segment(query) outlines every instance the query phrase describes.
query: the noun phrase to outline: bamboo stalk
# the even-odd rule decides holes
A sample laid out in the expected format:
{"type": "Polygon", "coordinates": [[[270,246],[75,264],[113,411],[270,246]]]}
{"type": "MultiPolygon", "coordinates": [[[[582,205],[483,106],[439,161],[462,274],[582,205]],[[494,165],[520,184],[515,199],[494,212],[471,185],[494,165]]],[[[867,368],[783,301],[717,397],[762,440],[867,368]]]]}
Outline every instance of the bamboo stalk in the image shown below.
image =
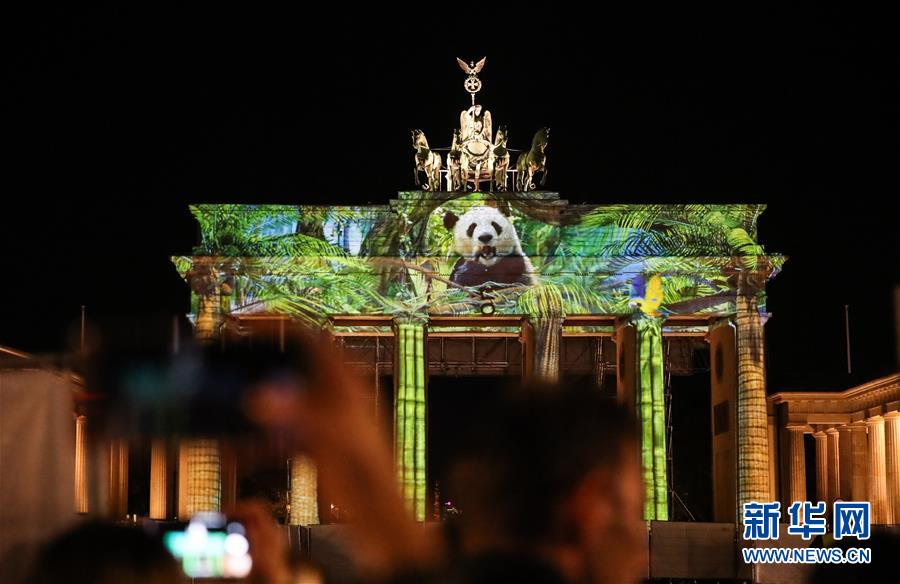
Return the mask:
{"type": "Polygon", "coordinates": [[[414,349],[415,356],[416,428],[415,473],[416,495],[415,504],[416,520],[425,521],[425,505],[427,485],[426,474],[426,409],[427,405],[426,396],[424,337],[424,326],[416,325],[414,329],[415,344],[414,349]]]}
{"type": "Polygon", "coordinates": [[[404,462],[404,496],[408,502],[413,503],[415,499],[415,478],[414,474],[415,454],[415,415],[414,390],[414,366],[415,366],[413,349],[414,343],[414,333],[410,324],[404,324],[403,328],[404,382],[406,389],[406,398],[404,404],[404,413],[405,433],[403,458],[404,462]]]}
{"type": "Polygon", "coordinates": [[[403,370],[405,363],[402,357],[404,328],[402,324],[395,327],[395,351],[394,384],[395,388],[394,405],[395,447],[395,454],[394,459],[396,467],[397,479],[402,488],[404,484],[404,468],[403,447],[405,443],[406,426],[405,421],[405,402],[406,398],[405,381],[403,370]]]}
{"type": "Polygon", "coordinates": [[[667,477],[665,433],[664,380],[661,323],[655,320],[648,323],[644,333],[649,337],[651,354],[650,358],[652,381],[652,423],[654,436],[653,441],[653,454],[656,515],[656,520],[668,520],[668,488],[667,477]]]}
{"type": "Polygon", "coordinates": [[[641,455],[646,495],[645,504],[645,519],[651,520],[656,518],[656,500],[654,487],[652,397],[652,376],[650,358],[650,337],[643,332],[642,321],[639,321],[637,326],[639,350],[637,358],[638,362],[640,384],[639,399],[639,412],[641,431],[641,455]]]}

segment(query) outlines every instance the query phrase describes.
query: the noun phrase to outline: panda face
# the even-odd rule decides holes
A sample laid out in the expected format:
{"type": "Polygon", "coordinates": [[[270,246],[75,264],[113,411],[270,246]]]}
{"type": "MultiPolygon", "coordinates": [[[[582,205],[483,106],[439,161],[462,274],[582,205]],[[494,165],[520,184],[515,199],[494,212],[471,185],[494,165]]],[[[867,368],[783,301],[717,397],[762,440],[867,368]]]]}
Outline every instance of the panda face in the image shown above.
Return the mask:
{"type": "Polygon", "coordinates": [[[486,266],[493,266],[500,258],[513,254],[522,255],[518,237],[512,223],[499,210],[489,207],[476,207],[457,217],[449,212],[445,217],[445,225],[453,230],[454,235],[453,250],[461,256],[478,262],[486,266]]]}

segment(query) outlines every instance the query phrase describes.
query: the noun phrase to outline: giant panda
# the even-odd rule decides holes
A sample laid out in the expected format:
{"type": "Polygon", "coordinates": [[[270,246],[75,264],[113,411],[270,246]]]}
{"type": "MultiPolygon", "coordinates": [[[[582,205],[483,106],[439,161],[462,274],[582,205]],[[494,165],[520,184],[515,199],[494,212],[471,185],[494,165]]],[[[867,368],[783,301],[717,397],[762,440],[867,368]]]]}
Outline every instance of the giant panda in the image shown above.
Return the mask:
{"type": "Polygon", "coordinates": [[[445,227],[453,232],[453,251],[460,256],[453,268],[450,278],[451,281],[462,286],[481,286],[490,282],[509,285],[519,284],[530,285],[535,283],[532,264],[523,251],[516,230],[507,217],[496,208],[484,206],[472,208],[460,216],[448,211],[444,216],[443,221],[445,227]]]}

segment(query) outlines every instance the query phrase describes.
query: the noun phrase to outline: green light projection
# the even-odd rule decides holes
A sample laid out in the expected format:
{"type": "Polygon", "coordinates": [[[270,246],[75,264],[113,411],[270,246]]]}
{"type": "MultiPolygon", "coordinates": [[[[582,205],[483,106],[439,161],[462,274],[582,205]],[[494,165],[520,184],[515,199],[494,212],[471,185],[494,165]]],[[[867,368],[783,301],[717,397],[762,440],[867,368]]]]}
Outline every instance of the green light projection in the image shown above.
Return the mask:
{"type": "Polygon", "coordinates": [[[637,359],[639,387],[638,392],[638,417],[641,429],[641,450],[645,484],[647,490],[645,502],[645,519],[664,520],[668,518],[668,489],[666,459],[666,443],[662,333],[662,318],[640,317],[636,322],[638,352],[637,359]]]}
{"type": "Polygon", "coordinates": [[[784,257],[767,255],[756,240],[756,223],[765,206],[752,204],[608,205],[572,205],[549,192],[489,194],[402,192],[389,205],[343,206],[201,204],[190,207],[200,226],[201,239],[192,256],[172,258],[192,290],[192,315],[199,338],[213,338],[226,317],[270,313],[284,314],[320,327],[330,315],[391,315],[396,320],[396,459],[402,488],[419,518],[424,518],[425,486],[425,329],[429,316],[526,315],[535,328],[537,375],[552,380],[559,371],[559,335],[567,315],[613,315],[631,320],[638,327],[639,408],[647,483],[648,517],[667,517],[665,417],[660,325],[671,315],[734,316],[739,338],[738,428],[741,500],[748,500],[767,490],[766,458],[759,436],[766,436],[765,417],[758,412],[765,399],[760,313],[765,313],[765,282],[780,270],[784,257]]]}
{"type": "Polygon", "coordinates": [[[425,358],[424,323],[398,322],[396,326],[396,353],[401,357],[395,361],[395,457],[398,477],[405,500],[411,504],[413,513],[417,520],[424,522],[427,490],[426,473],[426,392],[425,369],[427,365],[425,358]]]}

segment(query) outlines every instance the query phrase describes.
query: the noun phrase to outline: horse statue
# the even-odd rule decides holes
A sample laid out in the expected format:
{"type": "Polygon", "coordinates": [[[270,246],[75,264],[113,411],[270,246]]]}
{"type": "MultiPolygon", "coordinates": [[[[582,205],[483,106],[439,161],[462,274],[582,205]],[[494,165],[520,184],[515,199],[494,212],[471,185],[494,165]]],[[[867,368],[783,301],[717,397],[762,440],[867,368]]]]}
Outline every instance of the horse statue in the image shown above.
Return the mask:
{"type": "Polygon", "coordinates": [[[501,125],[496,134],[494,146],[492,153],[491,186],[491,190],[507,191],[507,171],[509,167],[510,158],[510,154],[507,148],[508,136],[507,126],[501,125]]]}
{"type": "Polygon", "coordinates": [[[546,159],[545,150],[548,145],[549,139],[549,127],[544,127],[537,131],[533,138],[531,149],[520,154],[517,159],[516,166],[517,171],[516,186],[518,191],[526,191],[535,189],[533,181],[536,172],[542,172],[540,184],[542,187],[545,184],[547,176],[546,159]]]}
{"type": "Polygon", "coordinates": [[[447,165],[449,170],[450,182],[449,191],[464,191],[466,184],[464,172],[467,162],[462,147],[462,143],[459,129],[454,129],[452,138],[451,147],[447,155],[447,165]]]}
{"type": "Polygon", "coordinates": [[[437,153],[431,150],[423,130],[417,129],[411,132],[412,136],[413,147],[416,152],[414,159],[414,173],[416,185],[421,187],[425,190],[440,190],[440,180],[441,156],[437,153]],[[424,184],[420,181],[419,172],[424,172],[426,179],[424,184]]]}

